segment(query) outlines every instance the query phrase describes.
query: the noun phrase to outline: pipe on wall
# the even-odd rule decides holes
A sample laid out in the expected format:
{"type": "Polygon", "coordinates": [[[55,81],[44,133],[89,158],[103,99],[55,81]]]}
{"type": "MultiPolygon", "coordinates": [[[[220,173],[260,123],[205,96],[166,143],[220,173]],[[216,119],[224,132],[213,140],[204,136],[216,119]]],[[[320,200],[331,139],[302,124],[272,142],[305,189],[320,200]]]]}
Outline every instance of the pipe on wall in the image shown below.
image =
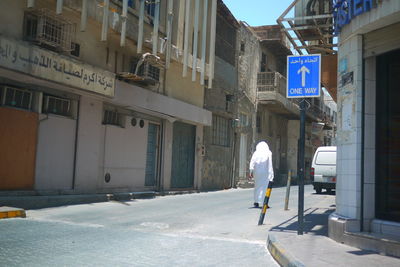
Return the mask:
{"type": "Polygon", "coordinates": [[[82,32],[86,30],[87,23],[88,9],[88,0],[83,0],[82,3],[81,20],[80,27],[80,31],[82,31],[82,32]]]}
{"type": "Polygon", "coordinates": [[[56,14],[61,14],[62,12],[63,4],[63,0],[57,0],[56,7],[56,14]]]}
{"type": "Polygon", "coordinates": [[[182,76],[185,77],[187,76],[188,57],[189,51],[189,39],[190,11],[191,0],[186,0],[185,15],[185,23],[184,42],[184,52],[183,67],[183,71],[182,76]]]}
{"type": "Polygon", "coordinates": [[[140,0],[139,15],[138,35],[137,44],[137,52],[138,54],[142,53],[143,39],[143,33],[144,29],[143,25],[144,21],[144,16],[145,0],[140,0]]]}
{"type": "Polygon", "coordinates": [[[109,8],[109,0],[104,0],[103,13],[103,19],[102,28],[101,37],[101,41],[106,41],[107,39],[108,26],[109,8]]]}
{"type": "Polygon", "coordinates": [[[203,1],[203,17],[202,32],[202,36],[201,55],[201,71],[200,84],[203,85],[204,85],[205,74],[206,58],[206,50],[207,32],[207,28],[208,8],[208,0],[207,1],[203,1]]]}
{"type": "Polygon", "coordinates": [[[197,59],[198,41],[199,21],[199,9],[200,11],[199,4],[200,6],[199,0],[195,0],[195,6],[194,27],[193,46],[192,65],[192,81],[196,81],[197,67],[197,59]]]}
{"type": "Polygon", "coordinates": [[[172,36],[172,32],[173,14],[173,0],[168,0],[167,19],[167,34],[166,53],[166,61],[165,66],[167,70],[170,66],[171,54],[172,36]]]}
{"type": "Polygon", "coordinates": [[[129,0],[123,0],[122,13],[121,17],[122,19],[121,33],[120,46],[123,47],[125,46],[126,42],[126,35],[127,19],[128,1],[129,0]]]}
{"type": "Polygon", "coordinates": [[[27,8],[33,8],[35,4],[35,0],[28,0],[27,3],[27,8]]]}
{"type": "Polygon", "coordinates": [[[160,0],[155,0],[155,4],[154,23],[153,29],[152,44],[152,53],[153,55],[157,55],[158,41],[159,20],[160,8],[160,0]]]}
{"type": "Polygon", "coordinates": [[[209,64],[210,68],[208,76],[209,78],[208,84],[208,88],[212,88],[212,80],[214,77],[214,70],[215,50],[216,29],[217,4],[217,0],[212,0],[211,13],[210,35],[210,43],[209,64]]]}

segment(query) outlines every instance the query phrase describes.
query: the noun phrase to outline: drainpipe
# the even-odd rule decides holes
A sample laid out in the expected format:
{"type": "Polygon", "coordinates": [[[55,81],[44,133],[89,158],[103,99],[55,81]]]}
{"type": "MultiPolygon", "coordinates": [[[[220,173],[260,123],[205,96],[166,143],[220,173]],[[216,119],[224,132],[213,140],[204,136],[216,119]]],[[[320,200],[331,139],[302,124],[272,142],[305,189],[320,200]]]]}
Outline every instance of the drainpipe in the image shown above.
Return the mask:
{"type": "Polygon", "coordinates": [[[123,5],[122,16],[122,23],[120,45],[122,47],[124,47],[126,42],[126,34],[127,22],[128,4],[128,0],[123,0],[123,5]]]}
{"type": "Polygon", "coordinates": [[[138,33],[137,46],[137,54],[141,54],[142,53],[143,39],[143,32],[144,16],[145,0],[140,0],[139,17],[138,33]]]}
{"type": "Polygon", "coordinates": [[[167,28],[167,39],[166,50],[165,55],[166,53],[166,60],[165,67],[167,70],[170,66],[171,56],[172,36],[173,16],[174,16],[173,11],[173,0],[169,0],[168,2],[167,17],[167,22],[166,20],[167,28]]]}
{"type": "Polygon", "coordinates": [[[212,81],[214,77],[214,70],[215,50],[216,29],[217,4],[217,0],[212,0],[211,11],[210,18],[211,16],[210,29],[210,46],[209,51],[210,49],[209,58],[209,76],[208,74],[209,79],[208,84],[208,88],[212,88],[212,81]]]}
{"type": "Polygon", "coordinates": [[[62,13],[63,4],[63,0],[57,0],[56,7],[56,14],[58,14],[58,15],[62,13]]]}
{"type": "Polygon", "coordinates": [[[205,2],[204,0],[203,13],[203,17],[202,34],[201,61],[201,73],[200,84],[203,85],[204,85],[205,74],[206,56],[206,46],[207,32],[207,28],[208,8],[208,0],[206,0],[205,2]]]}
{"type": "Polygon", "coordinates": [[[86,30],[87,21],[88,5],[88,0],[83,0],[82,3],[81,19],[80,30],[82,32],[86,30]]]}
{"type": "Polygon", "coordinates": [[[364,228],[363,222],[364,218],[364,162],[365,154],[364,156],[365,140],[365,136],[364,138],[365,132],[365,69],[364,48],[364,35],[361,36],[362,48],[361,54],[362,62],[361,66],[362,68],[362,78],[361,76],[362,81],[361,104],[362,105],[361,110],[361,132],[362,130],[361,139],[361,178],[361,201],[360,206],[361,204],[360,213],[360,232],[363,232],[364,228]]]}
{"type": "Polygon", "coordinates": [[[79,96],[78,102],[77,100],[77,105],[76,124],[75,135],[74,150],[73,169],[72,185],[71,187],[73,191],[75,188],[76,173],[77,157],[78,138],[79,127],[80,111],[81,98],[79,96]]]}
{"type": "Polygon", "coordinates": [[[188,55],[189,51],[188,44],[189,46],[189,38],[190,18],[190,4],[191,0],[186,0],[185,15],[185,23],[184,42],[184,50],[183,67],[183,71],[182,76],[185,77],[187,76],[188,55]]]}
{"type": "Polygon", "coordinates": [[[196,81],[197,69],[197,60],[198,40],[199,20],[199,4],[200,6],[199,0],[195,0],[195,6],[194,29],[193,47],[192,62],[192,81],[196,81]]]}
{"type": "Polygon", "coordinates": [[[102,31],[101,34],[101,41],[107,41],[108,24],[109,6],[109,0],[104,0],[103,13],[102,31]]]}
{"type": "Polygon", "coordinates": [[[35,1],[33,0],[28,0],[27,3],[27,8],[33,8],[35,4],[35,1]]]}
{"type": "Polygon", "coordinates": [[[152,47],[152,51],[153,55],[157,55],[158,43],[158,37],[159,23],[160,5],[160,0],[155,0],[155,4],[154,21],[153,33],[152,40],[153,42],[152,47]]]}

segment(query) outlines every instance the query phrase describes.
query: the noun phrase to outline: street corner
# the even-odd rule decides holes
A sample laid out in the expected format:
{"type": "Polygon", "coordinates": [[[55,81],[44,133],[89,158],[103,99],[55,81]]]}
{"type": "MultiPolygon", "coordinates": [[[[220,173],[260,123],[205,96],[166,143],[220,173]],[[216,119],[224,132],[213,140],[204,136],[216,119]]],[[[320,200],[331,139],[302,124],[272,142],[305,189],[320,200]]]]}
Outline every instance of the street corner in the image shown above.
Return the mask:
{"type": "Polygon", "coordinates": [[[0,206],[0,219],[14,218],[18,217],[23,218],[27,217],[24,209],[11,207],[2,206],[1,208],[0,206]]]}
{"type": "Polygon", "coordinates": [[[297,260],[287,251],[285,249],[277,240],[275,236],[269,233],[267,243],[267,247],[270,253],[274,259],[278,262],[280,266],[285,267],[305,267],[305,265],[299,261],[297,260]]]}

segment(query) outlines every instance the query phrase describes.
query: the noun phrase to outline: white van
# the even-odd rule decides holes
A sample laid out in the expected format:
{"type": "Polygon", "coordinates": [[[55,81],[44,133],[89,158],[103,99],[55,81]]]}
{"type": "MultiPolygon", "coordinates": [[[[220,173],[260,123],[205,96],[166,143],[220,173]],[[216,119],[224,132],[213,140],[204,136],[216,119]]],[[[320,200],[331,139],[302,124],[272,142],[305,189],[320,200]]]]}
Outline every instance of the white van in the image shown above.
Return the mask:
{"type": "Polygon", "coordinates": [[[336,185],[336,146],[324,146],[318,148],[315,153],[312,161],[311,176],[311,180],[315,190],[318,195],[322,192],[322,189],[326,189],[328,193],[333,189],[335,189],[336,185]]]}

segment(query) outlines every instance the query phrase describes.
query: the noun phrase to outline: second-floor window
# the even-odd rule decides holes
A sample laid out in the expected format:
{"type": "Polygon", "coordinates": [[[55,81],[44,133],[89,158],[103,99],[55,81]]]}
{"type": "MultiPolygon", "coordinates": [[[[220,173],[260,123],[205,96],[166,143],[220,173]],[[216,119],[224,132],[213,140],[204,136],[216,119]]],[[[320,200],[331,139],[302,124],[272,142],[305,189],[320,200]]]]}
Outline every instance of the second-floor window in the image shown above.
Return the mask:
{"type": "Polygon", "coordinates": [[[230,143],[229,128],[229,120],[220,116],[214,115],[213,114],[212,131],[212,144],[221,146],[228,147],[230,143]]]}

